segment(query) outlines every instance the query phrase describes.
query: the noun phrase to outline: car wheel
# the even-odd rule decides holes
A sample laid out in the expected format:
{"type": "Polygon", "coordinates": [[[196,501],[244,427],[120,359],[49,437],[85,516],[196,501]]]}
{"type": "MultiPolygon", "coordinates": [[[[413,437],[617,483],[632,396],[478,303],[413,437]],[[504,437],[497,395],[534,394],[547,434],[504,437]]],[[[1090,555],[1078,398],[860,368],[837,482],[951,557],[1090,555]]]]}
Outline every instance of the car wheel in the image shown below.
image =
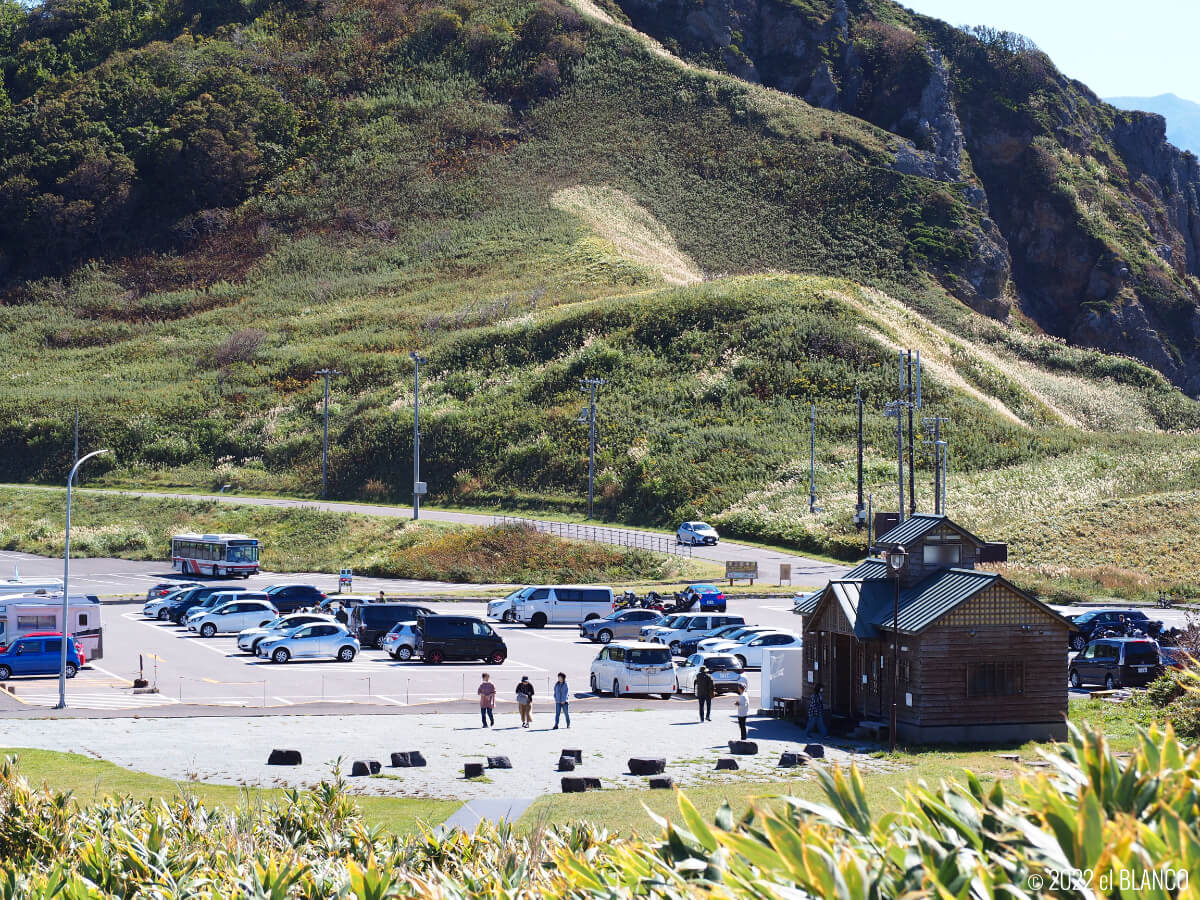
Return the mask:
{"type": "Polygon", "coordinates": [[[380,635],[376,642],[376,647],[381,650],[385,649],[384,648],[385,642],[385,635],[380,635]]]}
{"type": "Polygon", "coordinates": [[[507,624],[511,624],[515,622],[515,612],[511,609],[504,612],[501,617],[501,621],[507,624]]]}
{"type": "Polygon", "coordinates": [[[593,693],[599,695],[600,691],[597,679],[594,673],[590,677],[590,688],[593,693]]]}
{"type": "MultiPolygon", "coordinates": [[[[5,665],[0,665],[0,681],[6,681],[10,679],[12,675],[12,671],[11,668],[5,665]]],[[[593,676],[593,687],[595,683],[595,680],[593,676]]]]}
{"type": "Polygon", "coordinates": [[[1111,690],[1115,689],[1116,685],[1112,675],[1110,674],[1105,676],[1104,686],[1106,690],[1111,690]]]}
{"type": "Polygon", "coordinates": [[[158,621],[165,621],[169,619],[169,611],[165,608],[163,608],[158,611],[157,616],[158,621]]]}
{"type": "Polygon", "coordinates": [[[609,644],[613,639],[613,632],[608,629],[602,629],[597,636],[599,641],[603,644],[609,644]]]}
{"type": "Polygon", "coordinates": [[[436,650],[428,654],[427,658],[429,663],[436,665],[443,663],[445,657],[443,651],[436,650]]]}
{"type": "Polygon", "coordinates": [[[73,678],[77,675],[78,667],[73,663],[68,662],[65,667],[65,678],[73,678]]]}
{"type": "Polygon", "coordinates": [[[673,656],[681,656],[681,646],[679,641],[672,641],[669,645],[669,650],[673,656]]]}
{"type": "Polygon", "coordinates": [[[207,623],[201,627],[200,632],[201,635],[206,638],[211,638],[216,634],[217,630],[215,626],[211,623],[207,623]]]}
{"type": "Polygon", "coordinates": [[[1071,648],[1078,652],[1082,652],[1086,647],[1086,641],[1081,634],[1076,634],[1071,641],[1071,648]]]}
{"type": "Polygon", "coordinates": [[[673,698],[673,693],[661,693],[661,699],[669,701],[673,698]]]}
{"type": "Polygon", "coordinates": [[[280,664],[287,663],[290,658],[290,652],[285,648],[278,648],[273,652],[271,657],[274,662],[280,664]]]}
{"type": "Polygon", "coordinates": [[[544,628],[547,623],[547,617],[542,613],[537,613],[532,617],[531,624],[533,628],[544,628]]]}
{"type": "Polygon", "coordinates": [[[351,662],[355,657],[355,651],[353,647],[349,646],[344,646],[338,650],[337,659],[342,662],[351,662]]]}
{"type": "Polygon", "coordinates": [[[744,669],[748,666],[746,660],[742,655],[737,655],[735,657],[738,661],[740,668],[744,669]]]}
{"type": "Polygon", "coordinates": [[[393,655],[395,658],[402,661],[410,661],[413,657],[413,651],[411,647],[405,646],[400,646],[393,655]]]}
{"type": "Polygon", "coordinates": [[[620,688],[618,680],[614,679],[612,687],[613,687],[613,696],[620,696],[620,688]]]}
{"type": "Polygon", "coordinates": [[[487,659],[487,661],[494,665],[500,665],[504,663],[506,659],[506,653],[501,650],[495,650],[487,659]]]}
{"type": "Polygon", "coordinates": [[[1078,689],[1082,687],[1082,682],[1077,671],[1072,670],[1069,679],[1071,687],[1078,689]]]}

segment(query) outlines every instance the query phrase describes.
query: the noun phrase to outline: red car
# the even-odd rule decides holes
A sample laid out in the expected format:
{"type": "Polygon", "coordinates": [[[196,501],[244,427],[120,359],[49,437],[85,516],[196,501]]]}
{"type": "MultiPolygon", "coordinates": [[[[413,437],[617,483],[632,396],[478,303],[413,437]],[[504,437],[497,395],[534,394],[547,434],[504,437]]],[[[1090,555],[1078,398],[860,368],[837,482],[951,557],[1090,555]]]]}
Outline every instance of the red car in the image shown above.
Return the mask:
{"type": "MultiPolygon", "coordinates": [[[[33,637],[61,637],[63,633],[55,631],[37,631],[19,635],[18,638],[33,637]]],[[[79,659],[79,663],[81,667],[86,664],[85,652],[82,644],[78,639],[74,639],[73,642],[79,659]]],[[[0,653],[7,652],[7,645],[0,646],[0,653]]]]}

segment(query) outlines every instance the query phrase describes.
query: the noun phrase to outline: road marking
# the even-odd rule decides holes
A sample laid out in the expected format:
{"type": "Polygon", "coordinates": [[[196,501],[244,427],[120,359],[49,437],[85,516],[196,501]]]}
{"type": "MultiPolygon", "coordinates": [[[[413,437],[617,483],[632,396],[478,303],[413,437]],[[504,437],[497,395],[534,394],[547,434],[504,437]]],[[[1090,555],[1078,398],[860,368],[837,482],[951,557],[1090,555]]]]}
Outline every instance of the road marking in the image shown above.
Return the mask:
{"type": "Polygon", "coordinates": [[[207,683],[214,684],[218,684],[222,683],[219,680],[205,677],[200,679],[201,680],[207,683]]]}
{"type": "MultiPolygon", "coordinates": [[[[128,695],[114,692],[98,693],[67,693],[68,708],[74,707],[90,709],[112,710],[176,704],[177,700],[162,694],[128,695]]],[[[28,704],[43,707],[57,706],[58,698],[55,693],[30,698],[28,704]]]]}
{"type": "Polygon", "coordinates": [[[290,701],[280,696],[275,696],[272,698],[278,701],[284,705],[289,706],[293,705],[290,701]]]}
{"type": "Polygon", "coordinates": [[[397,706],[405,706],[406,704],[394,698],[382,695],[372,695],[377,698],[393,704],[397,706]]]}

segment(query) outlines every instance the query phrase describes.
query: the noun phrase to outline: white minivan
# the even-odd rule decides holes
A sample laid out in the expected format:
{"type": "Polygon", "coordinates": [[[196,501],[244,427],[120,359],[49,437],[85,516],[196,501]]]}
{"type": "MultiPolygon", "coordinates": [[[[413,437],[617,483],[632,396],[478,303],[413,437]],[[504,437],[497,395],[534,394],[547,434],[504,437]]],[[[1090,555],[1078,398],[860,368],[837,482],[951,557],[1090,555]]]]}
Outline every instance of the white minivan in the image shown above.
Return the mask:
{"type": "Polygon", "coordinates": [[[597,694],[610,690],[614,696],[657,693],[664,699],[670,699],[677,689],[676,671],[669,649],[662,645],[639,642],[614,642],[609,644],[600,652],[591,665],[590,684],[592,691],[597,694]]]}
{"type": "Polygon", "coordinates": [[[605,586],[537,586],[529,589],[515,601],[515,619],[529,627],[540,628],[550,624],[567,624],[574,625],[607,615],[614,610],[613,588],[605,586]]]}

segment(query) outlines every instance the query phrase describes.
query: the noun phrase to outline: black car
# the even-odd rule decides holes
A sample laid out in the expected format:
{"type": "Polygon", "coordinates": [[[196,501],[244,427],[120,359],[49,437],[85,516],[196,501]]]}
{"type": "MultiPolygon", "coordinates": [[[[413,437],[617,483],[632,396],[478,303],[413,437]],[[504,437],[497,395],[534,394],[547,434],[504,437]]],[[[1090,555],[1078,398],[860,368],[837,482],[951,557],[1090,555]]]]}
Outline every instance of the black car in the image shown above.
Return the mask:
{"type": "Polygon", "coordinates": [[[1084,651],[1078,654],[1071,662],[1068,675],[1071,686],[1077,689],[1085,684],[1101,684],[1108,690],[1121,687],[1145,687],[1163,672],[1158,643],[1146,638],[1103,638],[1090,642],[1084,651]]]}
{"type": "Polygon", "coordinates": [[[430,614],[424,616],[419,620],[422,633],[422,655],[425,663],[437,664],[450,659],[464,659],[479,660],[496,665],[502,664],[507,657],[507,648],[503,640],[485,620],[471,616],[430,614]]]}
{"type": "Polygon", "coordinates": [[[1069,637],[1069,648],[1081,652],[1093,638],[1097,637],[1106,630],[1110,630],[1119,636],[1126,636],[1127,625],[1136,628],[1148,636],[1155,637],[1161,632],[1163,625],[1161,621],[1149,619],[1143,611],[1127,609],[1105,609],[1087,611],[1072,618],[1074,627],[1069,637]]]}
{"type": "Polygon", "coordinates": [[[385,602],[360,605],[349,610],[347,625],[348,629],[359,641],[361,647],[376,647],[383,650],[383,640],[386,635],[397,623],[408,621],[416,622],[423,616],[432,615],[432,611],[427,608],[410,604],[390,603],[385,602]]]}
{"type": "Polygon", "coordinates": [[[181,624],[189,611],[199,605],[214,593],[244,591],[244,588],[232,588],[223,585],[192,588],[182,593],[164,607],[170,620],[176,624],[181,624]]]}
{"type": "Polygon", "coordinates": [[[326,594],[311,584],[282,584],[269,586],[266,591],[273,605],[283,614],[306,608],[315,607],[326,599],[326,594]]]}

